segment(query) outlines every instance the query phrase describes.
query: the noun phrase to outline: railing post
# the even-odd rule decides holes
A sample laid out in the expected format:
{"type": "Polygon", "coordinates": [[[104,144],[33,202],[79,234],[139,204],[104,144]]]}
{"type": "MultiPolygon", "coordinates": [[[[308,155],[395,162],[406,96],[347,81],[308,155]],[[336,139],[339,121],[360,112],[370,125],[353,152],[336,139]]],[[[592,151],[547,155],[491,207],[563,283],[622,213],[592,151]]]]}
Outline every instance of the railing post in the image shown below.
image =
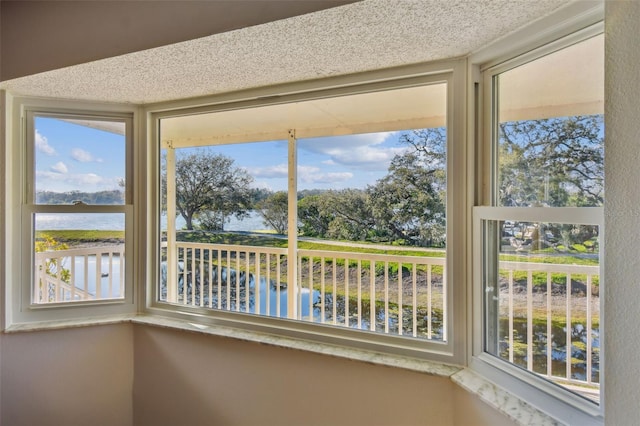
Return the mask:
{"type": "Polygon", "coordinates": [[[167,257],[166,266],[167,276],[166,280],[167,292],[167,301],[171,303],[177,303],[177,274],[178,270],[177,265],[178,258],[177,258],[176,235],[175,223],[176,213],[176,191],[175,187],[176,183],[175,166],[176,162],[175,151],[171,142],[168,142],[167,150],[166,163],[167,219],[167,257]]]}
{"type": "Polygon", "coordinates": [[[289,130],[288,135],[288,236],[287,281],[287,317],[290,319],[298,319],[298,300],[297,296],[298,290],[298,285],[297,238],[297,155],[295,130],[289,130]]]}

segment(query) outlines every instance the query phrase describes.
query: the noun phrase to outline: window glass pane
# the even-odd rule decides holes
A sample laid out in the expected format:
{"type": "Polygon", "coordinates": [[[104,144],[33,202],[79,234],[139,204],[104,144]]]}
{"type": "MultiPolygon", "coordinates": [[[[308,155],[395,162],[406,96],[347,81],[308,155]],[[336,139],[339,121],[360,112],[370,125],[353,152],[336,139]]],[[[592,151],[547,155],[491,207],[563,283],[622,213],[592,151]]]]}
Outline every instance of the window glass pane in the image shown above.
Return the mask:
{"type": "Polygon", "coordinates": [[[492,249],[488,247],[485,275],[485,307],[487,328],[485,350],[492,354],[551,381],[564,386],[589,399],[599,401],[600,365],[599,261],[600,257],[600,231],[598,226],[504,220],[505,221],[485,221],[485,242],[499,241],[492,249]]]}
{"type": "Polygon", "coordinates": [[[598,36],[503,73],[496,77],[498,88],[498,121],[497,126],[499,167],[498,172],[498,204],[504,206],[540,206],[553,207],[576,206],[602,206],[604,194],[604,128],[603,107],[604,103],[603,76],[604,71],[603,36],[598,36]]]}
{"type": "Polygon", "coordinates": [[[34,117],[35,135],[34,146],[35,184],[34,196],[36,204],[79,204],[120,205],[125,204],[124,190],[126,163],[126,150],[125,123],[121,121],[108,121],[65,119],[41,116],[34,117]]]}
{"type": "Polygon", "coordinates": [[[125,267],[124,263],[125,215],[121,213],[36,213],[34,217],[34,236],[33,247],[34,253],[33,304],[112,299],[124,298],[125,267]]]}
{"type": "Polygon", "coordinates": [[[389,334],[409,336],[445,341],[443,321],[444,311],[443,303],[446,232],[446,129],[435,128],[299,140],[298,166],[299,278],[299,289],[302,318],[312,321],[389,334]]]}
{"type": "Polygon", "coordinates": [[[288,282],[286,265],[288,218],[287,178],[288,174],[288,150],[286,141],[211,146],[203,148],[176,149],[170,154],[175,156],[175,177],[171,183],[167,182],[168,149],[162,150],[162,203],[161,230],[164,242],[169,240],[168,209],[175,208],[175,241],[173,245],[177,267],[171,275],[176,277],[173,281],[167,279],[167,260],[170,255],[168,243],[163,245],[162,254],[160,300],[219,309],[286,317],[287,295],[285,288],[288,282]],[[174,207],[170,206],[168,195],[174,191],[174,207]]]}
{"type": "Polygon", "coordinates": [[[424,339],[446,341],[446,144],[446,83],[234,110],[166,118],[160,120],[161,206],[161,260],[158,299],[172,303],[280,317],[424,339]],[[297,219],[289,218],[289,199],[296,199],[297,219]],[[289,171],[296,170],[296,182],[289,171]]]}

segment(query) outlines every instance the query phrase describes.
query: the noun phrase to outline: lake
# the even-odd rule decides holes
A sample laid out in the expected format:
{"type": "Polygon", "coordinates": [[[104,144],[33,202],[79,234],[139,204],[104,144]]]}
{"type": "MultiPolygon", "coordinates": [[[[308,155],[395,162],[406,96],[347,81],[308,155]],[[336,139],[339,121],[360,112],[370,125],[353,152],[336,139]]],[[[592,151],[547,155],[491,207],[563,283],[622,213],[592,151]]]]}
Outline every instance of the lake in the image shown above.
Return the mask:
{"type": "MultiPolygon", "coordinates": [[[[36,216],[36,230],[124,230],[124,213],[38,213],[36,216]]],[[[251,211],[249,217],[242,220],[238,220],[233,216],[225,225],[225,230],[232,231],[249,231],[262,230],[266,228],[259,213],[255,211],[251,211]]],[[[176,230],[184,229],[186,221],[179,215],[176,219],[176,230]]],[[[161,218],[161,228],[166,230],[167,222],[167,218],[163,215],[161,218]]]]}

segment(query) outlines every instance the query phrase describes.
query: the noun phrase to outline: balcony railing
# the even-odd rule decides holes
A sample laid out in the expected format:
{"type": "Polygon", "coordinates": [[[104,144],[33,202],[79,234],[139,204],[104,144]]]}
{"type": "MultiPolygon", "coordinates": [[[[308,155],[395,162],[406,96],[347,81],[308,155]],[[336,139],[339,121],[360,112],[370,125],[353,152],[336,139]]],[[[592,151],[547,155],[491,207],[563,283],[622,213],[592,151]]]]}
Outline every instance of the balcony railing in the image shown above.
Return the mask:
{"type": "MultiPolygon", "coordinates": [[[[179,304],[289,318],[289,299],[295,302],[293,319],[366,330],[395,335],[404,335],[431,340],[446,340],[446,290],[445,257],[407,256],[298,249],[297,254],[296,280],[289,280],[287,249],[249,246],[177,242],[178,279],[174,302],[179,304]]],[[[599,352],[597,299],[590,290],[599,273],[598,266],[590,266],[502,261],[499,265],[503,283],[500,293],[499,309],[501,357],[556,382],[579,387],[585,394],[596,393],[599,386],[599,352]],[[557,284],[558,274],[565,274],[564,290],[560,291],[557,284]],[[539,286],[540,274],[546,275],[546,285],[539,286]],[[576,308],[587,314],[576,320],[576,308]]],[[[161,300],[168,300],[166,266],[164,262],[161,277],[161,300]]]]}
{"type": "Polygon", "coordinates": [[[599,319],[599,297],[594,297],[594,293],[598,291],[599,267],[586,265],[499,261],[501,282],[499,306],[500,356],[515,364],[567,386],[575,386],[575,390],[587,397],[598,400],[600,362],[599,319]],[[515,279],[520,273],[521,279],[515,279]]]}
{"type": "MultiPolygon", "coordinates": [[[[177,242],[178,273],[176,302],[182,304],[281,317],[289,317],[289,300],[294,301],[294,319],[400,335],[407,335],[429,339],[443,340],[446,335],[446,326],[442,320],[446,314],[446,284],[443,280],[445,263],[444,258],[424,257],[308,250],[298,250],[297,280],[289,280],[287,249],[260,247],[177,242]]],[[[166,284],[162,288],[161,297],[167,300],[166,284]]],[[[163,283],[166,283],[166,267],[162,269],[163,283]]]]}
{"type": "Polygon", "coordinates": [[[124,244],[111,246],[93,247],[41,252],[36,252],[34,258],[34,295],[33,302],[38,304],[106,299],[115,299],[124,297],[124,244]]]}

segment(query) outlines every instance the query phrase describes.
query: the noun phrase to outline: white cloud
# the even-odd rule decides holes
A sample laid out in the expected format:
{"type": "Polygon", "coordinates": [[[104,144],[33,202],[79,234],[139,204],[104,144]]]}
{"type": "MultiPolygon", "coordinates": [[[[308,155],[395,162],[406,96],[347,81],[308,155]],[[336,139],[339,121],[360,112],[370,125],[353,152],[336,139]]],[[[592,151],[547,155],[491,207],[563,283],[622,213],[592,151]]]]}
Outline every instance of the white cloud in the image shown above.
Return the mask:
{"type": "Polygon", "coordinates": [[[44,136],[39,133],[36,128],[35,135],[35,143],[36,149],[46,154],[47,155],[52,156],[56,154],[55,149],[48,143],[48,139],[44,136]]]}
{"type": "Polygon", "coordinates": [[[250,173],[253,177],[260,178],[286,178],[288,175],[288,164],[280,164],[272,166],[264,167],[259,167],[251,168],[250,173]]]}
{"type": "Polygon", "coordinates": [[[353,173],[347,172],[334,172],[322,173],[320,168],[313,166],[304,166],[302,165],[297,167],[298,178],[301,182],[314,184],[317,183],[336,183],[348,181],[353,177],[353,173]]]}
{"type": "Polygon", "coordinates": [[[50,167],[50,170],[56,173],[64,174],[68,173],[68,169],[66,165],[62,162],[57,162],[57,163],[50,167]]]}
{"type": "Polygon", "coordinates": [[[401,147],[379,147],[383,142],[395,133],[393,132],[376,133],[311,139],[300,141],[300,148],[312,152],[329,156],[329,160],[324,160],[321,164],[330,165],[340,165],[353,166],[371,170],[386,170],[390,162],[395,155],[403,153],[407,148],[401,147]]]}
{"type": "Polygon", "coordinates": [[[36,171],[36,179],[39,183],[39,189],[45,190],[60,191],[78,190],[90,192],[104,190],[118,189],[118,178],[114,177],[106,178],[93,173],[79,174],[70,174],[57,171],[36,171]]]}
{"type": "Polygon", "coordinates": [[[79,162],[90,162],[95,161],[95,160],[92,154],[80,148],[74,148],[71,152],[71,157],[75,160],[79,162]]]}

